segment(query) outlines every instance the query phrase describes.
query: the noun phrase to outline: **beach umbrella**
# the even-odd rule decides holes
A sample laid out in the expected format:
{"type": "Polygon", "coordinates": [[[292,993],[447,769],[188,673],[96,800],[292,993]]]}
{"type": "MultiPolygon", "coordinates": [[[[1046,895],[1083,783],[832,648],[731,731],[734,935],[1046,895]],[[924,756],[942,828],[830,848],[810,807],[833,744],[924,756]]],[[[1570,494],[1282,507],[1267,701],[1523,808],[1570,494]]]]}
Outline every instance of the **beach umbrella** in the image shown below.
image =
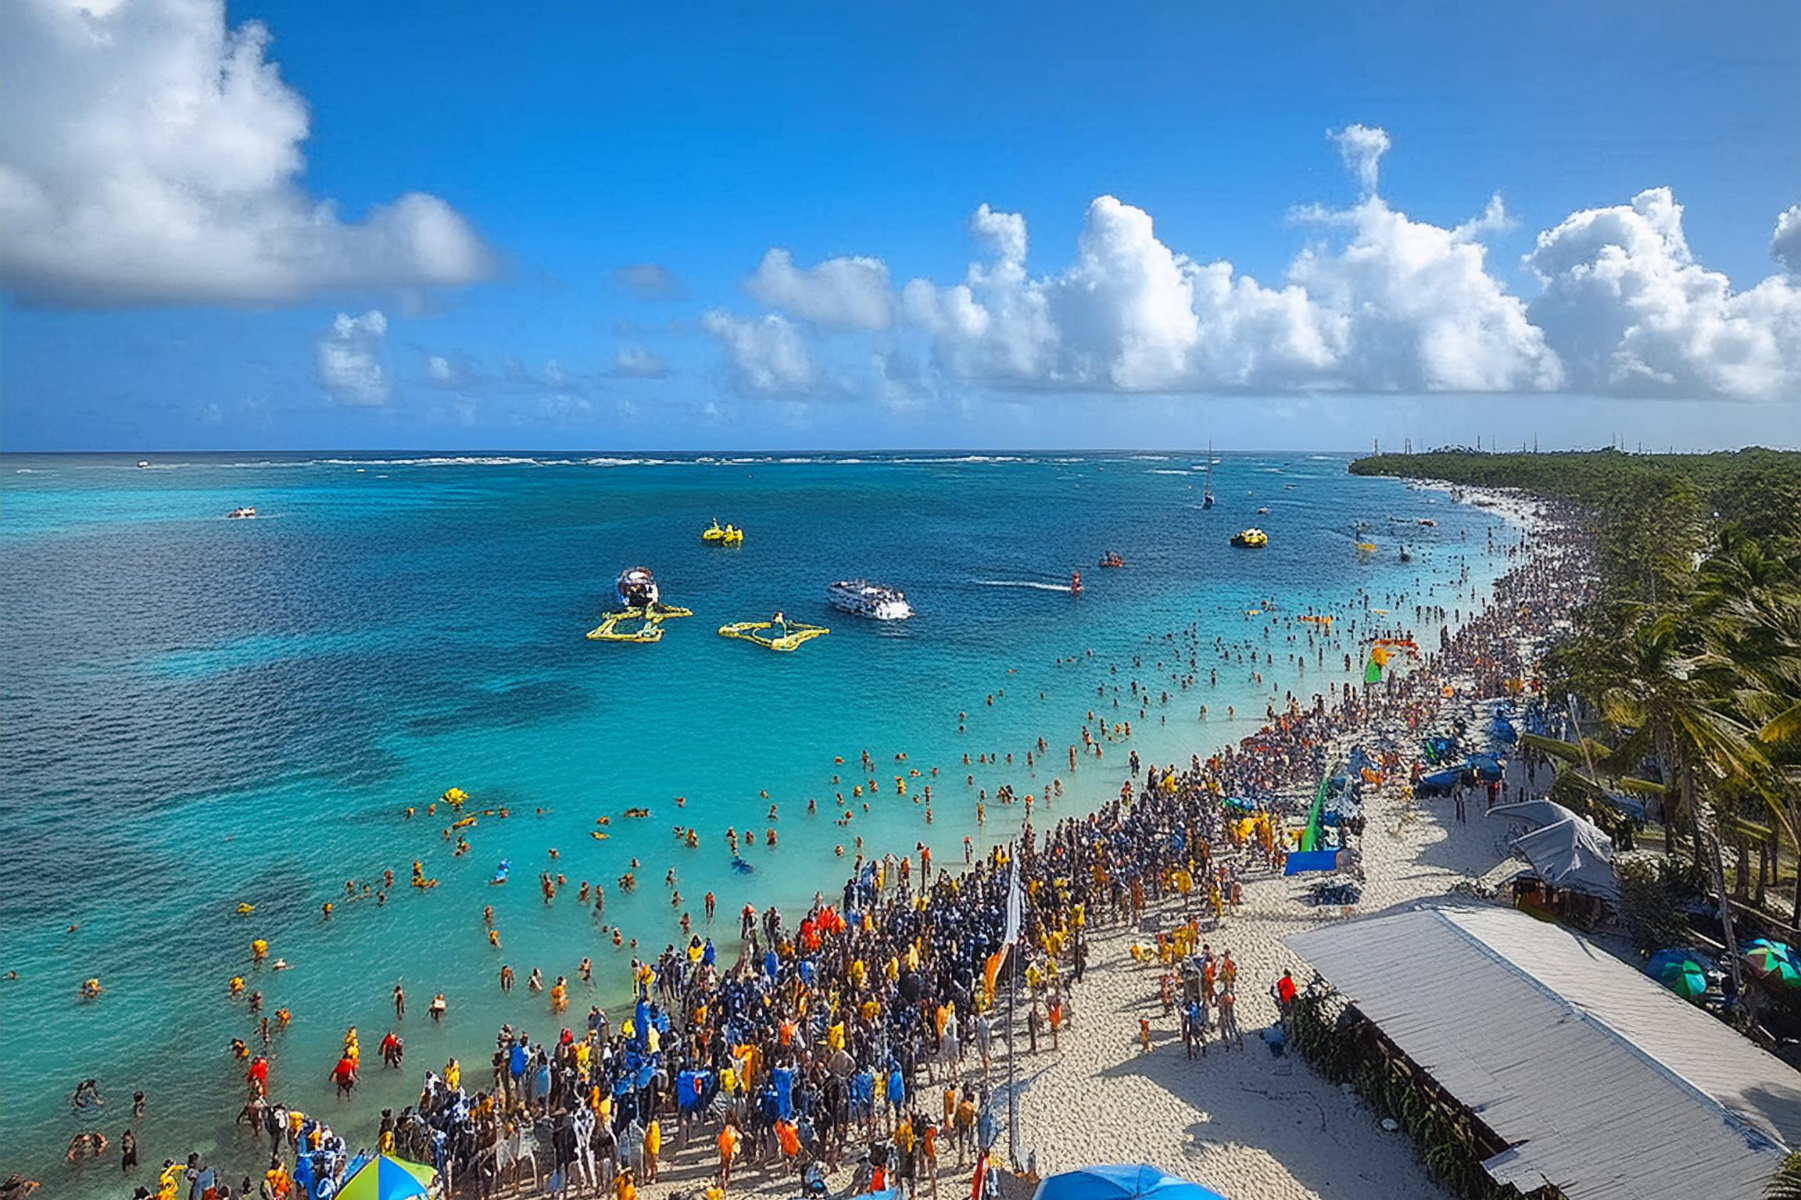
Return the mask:
{"type": "Polygon", "coordinates": [[[1657,977],[1664,985],[1685,999],[1693,1000],[1701,996],[1706,990],[1708,985],[1706,975],[1698,963],[1688,959],[1666,962],[1657,977]]]}
{"type": "Polygon", "coordinates": [[[1139,1164],[1113,1164],[1078,1169],[1047,1177],[1040,1183],[1033,1200],[1226,1200],[1219,1193],[1184,1178],[1167,1174],[1154,1166],[1139,1164]]]}
{"type": "Polygon", "coordinates": [[[336,1200],[413,1200],[427,1195],[437,1171],[433,1167],[409,1162],[384,1154],[370,1161],[347,1180],[336,1193],[336,1200]]]}
{"type": "Polygon", "coordinates": [[[1785,943],[1758,938],[1751,943],[1744,955],[1745,960],[1752,970],[1764,983],[1792,988],[1801,986],[1801,961],[1797,960],[1793,950],[1785,943]]]}
{"type": "Polygon", "coordinates": [[[1712,969],[1715,964],[1708,958],[1697,951],[1685,946],[1676,946],[1663,949],[1650,956],[1643,968],[1646,974],[1661,979],[1664,969],[1672,963],[1687,961],[1695,962],[1704,972],[1712,969]]]}

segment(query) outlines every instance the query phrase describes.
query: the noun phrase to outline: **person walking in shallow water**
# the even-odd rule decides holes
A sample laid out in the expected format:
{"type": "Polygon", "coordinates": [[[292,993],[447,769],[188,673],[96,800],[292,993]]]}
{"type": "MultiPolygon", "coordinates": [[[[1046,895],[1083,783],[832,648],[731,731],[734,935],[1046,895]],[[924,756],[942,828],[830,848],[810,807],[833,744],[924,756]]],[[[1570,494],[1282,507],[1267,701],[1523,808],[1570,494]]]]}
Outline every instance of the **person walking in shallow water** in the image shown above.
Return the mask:
{"type": "Polygon", "coordinates": [[[397,983],[393,991],[393,1001],[396,1019],[400,1020],[404,1018],[406,1006],[406,998],[401,984],[397,983]]]}

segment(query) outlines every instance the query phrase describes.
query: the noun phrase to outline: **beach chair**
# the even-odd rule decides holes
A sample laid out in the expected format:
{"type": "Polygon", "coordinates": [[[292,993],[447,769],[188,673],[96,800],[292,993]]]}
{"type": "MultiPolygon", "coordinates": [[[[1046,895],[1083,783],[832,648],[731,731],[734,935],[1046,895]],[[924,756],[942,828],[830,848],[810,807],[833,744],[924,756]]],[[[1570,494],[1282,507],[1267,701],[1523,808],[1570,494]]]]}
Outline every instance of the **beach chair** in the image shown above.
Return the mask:
{"type": "Polygon", "coordinates": [[[535,1157],[535,1140],[531,1132],[522,1126],[516,1126],[493,1147],[495,1157],[496,1181],[505,1171],[513,1193],[521,1192],[517,1168],[521,1162],[530,1162],[533,1188],[537,1189],[540,1177],[535,1157]]]}

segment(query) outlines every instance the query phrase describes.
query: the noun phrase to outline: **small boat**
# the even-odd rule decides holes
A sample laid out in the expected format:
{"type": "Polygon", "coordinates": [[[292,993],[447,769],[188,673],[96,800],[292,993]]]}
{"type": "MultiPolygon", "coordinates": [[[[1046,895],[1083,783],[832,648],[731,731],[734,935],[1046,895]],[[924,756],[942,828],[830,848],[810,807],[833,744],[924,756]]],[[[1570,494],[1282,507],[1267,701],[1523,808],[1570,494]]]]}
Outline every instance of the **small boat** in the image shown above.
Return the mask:
{"type": "Polygon", "coordinates": [[[828,602],[836,609],[855,615],[877,620],[899,620],[909,618],[913,612],[903,592],[896,588],[862,579],[836,581],[828,586],[828,602]]]}
{"type": "Polygon", "coordinates": [[[660,592],[653,574],[646,567],[636,566],[623,570],[616,580],[616,594],[621,604],[627,608],[648,609],[659,604],[660,592]]]}
{"type": "Polygon", "coordinates": [[[1268,543],[1267,535],[1260,529],[1252,527],[1232,536],[1230,540],[1233,546],[1243,548],[1265,548],[1268,543]]]}
{"type": "Polygon", "coordinates": [[[1416,522],[1419,526],[1426,527],[1435,527],[1437,524],[1436,520],[1428,518],[1421,518],[1416,522]]]}
{"type": "Polygon", "coordinates": [[[146,460],[139,460],[136,464],[137,469],[149,469],[150,463],[146,460]]]}
{"type": "Polygon", "coordinates": [[[257,511],[254,506],[244,506],[233,509],[226,514],[227,519],[242,519],[253,518],[257,515],[257,511]]]}
{"type": "Polygon", "coordinates": [[[1266,515],[1270,512],[1269,507],[1266,506],[1257,508],[1257,515],[1266,515]]]}
{"type": "Polygon", "coordinates": [[[1076,571],[1072,573],[1070,588],[1072,596],[1079,596],[1082,592],[1083,588],[1081,576],[1079,571],[1076,571]]]}
{"type": "Polygon", "coordinates": [[[715,518],[707,529],[701,534],[704,542],[717,545],[741,545],[744,538],[744,530],[729,524],[722,527],[715,518]]]}
{"type": "Polygon", "coordinates": [[[787,620],[782,612],[777,612],[768,621],[739,622],[720,626],[717,632],[720,636],[751,641],[772,650],[791,651],[806,641],[831,632],[825,627],[787,620]]]}
{"type": "Polygon", "coordinates": [[[1116,552],[1107,552],[1102,555],[1097,563],[1099,567],[1116,569],[1121,568],[1125,565],[1122,557],[1116,552]]]}

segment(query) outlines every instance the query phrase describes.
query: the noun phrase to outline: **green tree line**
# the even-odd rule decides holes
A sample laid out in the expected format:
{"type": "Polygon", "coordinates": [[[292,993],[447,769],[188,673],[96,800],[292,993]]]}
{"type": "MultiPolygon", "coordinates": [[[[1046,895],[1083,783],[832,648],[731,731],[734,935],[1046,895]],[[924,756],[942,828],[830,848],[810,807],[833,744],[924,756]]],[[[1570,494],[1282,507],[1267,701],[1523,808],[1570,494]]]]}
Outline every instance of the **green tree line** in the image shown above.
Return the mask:
{"type": "MultiPolygon", "coordinates": [[[[1654,792],[1661,800],[1667,850],[1682,838],[1719,897],[1724,937],[1737,968],[1729,895],[1763,904],[1765,873],[1750,866],[1751,848],[1772,828],[1801,863],[1801,453],[1751,449],[1709,454],[1638,455],[1612,450],[1546,453],[1483,453],[1460,450],[1360,458],[1349,468],[1356,474],[1426,479],[1467,486],[1516,489],[1570,507],[1570,516],[1592,536],[1600,590],[1576,613],[1575,629],[1550,649],[1543,670],[1549,696],[1576,695],[1594,724],[1581,732],[1592,740],[1564,756],[1592,769],[1598,786],[1654,792]],[[1724,865],[1730,856],[1737,867],[1729,888],[1724,865]]],[[[1801,916],[1801,872],[1798,868],[1791,923],[1801,916]]]]}

